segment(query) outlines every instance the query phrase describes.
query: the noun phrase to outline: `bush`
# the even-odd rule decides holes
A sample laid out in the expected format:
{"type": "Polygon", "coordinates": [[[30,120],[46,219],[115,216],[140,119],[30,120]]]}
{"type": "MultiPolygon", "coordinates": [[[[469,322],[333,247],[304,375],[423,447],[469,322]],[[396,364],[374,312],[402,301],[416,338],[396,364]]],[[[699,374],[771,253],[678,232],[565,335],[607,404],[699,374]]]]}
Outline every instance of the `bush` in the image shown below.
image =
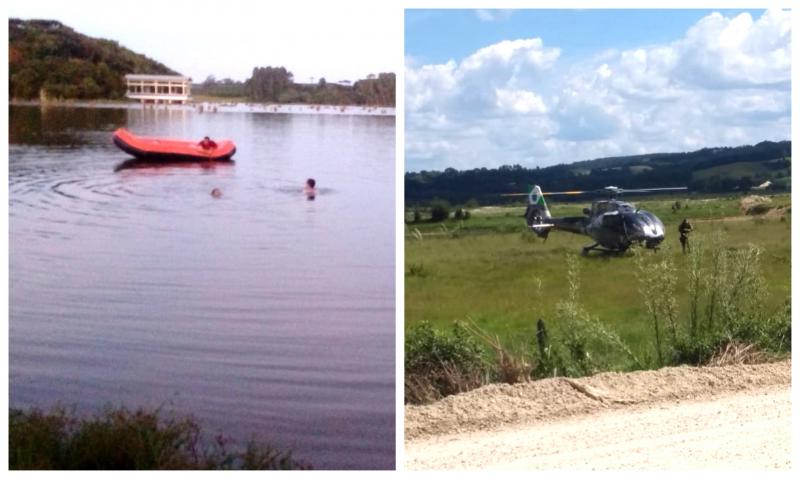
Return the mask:
{"type": "Polygon", "coordinates": [[[488,373],[482,349],[479,343],[458,323],[454,325],[451,333],[436,331],[427,321],[408,329],[405,341],[405,403],[426,403],[449,395],[471,390],[485,383],[488,373]]]}
{"type": "Polygon", "coordinates": [[[640,361],[622,340],[617,333],[607,327],[596,317],[583,308],[579,300],[580,278],[580,258],[576,255],[570,253],[567,257],[567,275],[569,287],[567,298],[556,304],[556,324],[560,325],[556,339],[543,354],[541,344],[538,348],[539,364],[535,373],[541,377],[558,375],[571,376],[582,376],[589,375],[608,368],[609,353],[622,353],[634,367],[640,367],[640,361]]]}
{"type": "Polygon", "coordinates": [[[679,322],[676,305],[676,269],[671,256],[654,264],[645,264],[640,255],[637,259],[641,292],[653,326],[654,348],[659,365],[706,364],[723,352],[732,350],[782,354],[791,350],[791,313],[788,299],[785,306],[772,314],[764,310],[762,300],[766,294],[766,284],[760,269],[760,251],[755,245],[739,250],[725,249],[725,239],[719,234],[710,241],[715,247],[707,250],[705,241],[697,239],[688,258],[687,293],[689,297],[689,311],[685,322],[679,322]]]}
{"type": "Polygon", "coordinates": [[[448,203],[442,200],[431,203],[431,222],[439,222],[444,221],[448,219],[450,214],[450,207],[448,203]]]}
{"type": "Polygon", "coordinates": [[[423,278],[428,276],[432,272],[422,263],[413,263],[409,265],[409,269],[407,273],[408,276],[417,277],[423,278]]]}
{"type": "Polygon", "coordinates": [[[219,435],[210,445],[201,440],[200,426],[190,418],[163,419],[158,411],[115,409],[108,408],[98,416],[82,419],[62,408],[56,408],[46,413],[36,409],[29,411],[11,409],[9,416],[9,468],[33,470],[138,470],[213,469],[303,469],[308,467],[292,460],[291,455],[252,441],[242,450],[228,450],[233,442],[219,435]]]}

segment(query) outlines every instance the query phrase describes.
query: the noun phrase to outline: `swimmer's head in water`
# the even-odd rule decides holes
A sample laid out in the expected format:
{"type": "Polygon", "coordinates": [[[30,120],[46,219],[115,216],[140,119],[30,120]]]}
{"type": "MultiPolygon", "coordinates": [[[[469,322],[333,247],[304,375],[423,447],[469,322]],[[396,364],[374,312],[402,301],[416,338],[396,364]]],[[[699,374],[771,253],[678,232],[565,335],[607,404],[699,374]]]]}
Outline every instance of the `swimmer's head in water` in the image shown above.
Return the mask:
{"type": "Polygon", "coordinates": [[[222,195],[222,193],[220,189],[218,188],[214,188],[211,192],[211,196],[215,198],[220,198],[222,195]]]}
{"type": "Polygon", "coordinates": [[[309,178],[306,182],[307,187],[311,188],[315,188],[316,182],[313,178],[309,178]]]}

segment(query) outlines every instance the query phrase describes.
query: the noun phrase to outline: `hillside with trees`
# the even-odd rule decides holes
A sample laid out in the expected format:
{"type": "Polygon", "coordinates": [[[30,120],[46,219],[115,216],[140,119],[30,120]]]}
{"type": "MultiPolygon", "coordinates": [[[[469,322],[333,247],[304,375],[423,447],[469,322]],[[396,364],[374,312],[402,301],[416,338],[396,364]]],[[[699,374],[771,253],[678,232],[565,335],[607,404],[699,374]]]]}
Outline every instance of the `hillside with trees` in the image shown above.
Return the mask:
{"type": "MultiPolygon", "coordinates": [[[[123,99],[126,91],[125,74],[178,74],[167,66],[119,45],[116,41],[86,36],[57,21],[51,20],[24,20],[11,18],[9,23],[9,95],[11,99],[31,100],[39,98],[56,99],[123,99]]],[[[395,73],[382,73],[354,82],[328,82],[324,77],[313,83],[295,83],[293,75],[284,67],[254,67],[251,77],[243,82],[226,78],[220,81],[211,76],[201,83],[193,85],[193,93],[197,95],[257,102],[315,104],[380,106],[395,107],[395,73]]]]}
{"type": "Polygon", "coordinates": [[[527,192],[533,184],[538,184],[546,191],[581,190],[599,189],[610,185],[626,188],[688,186],[690,191],[705,193],[744,191],[770,180],[772,191],[791,191],[791,141],[771,142],[765,141],[757,144],[735,147],[708,148],[686,153],[669,153],[603,158],[541,168],[525,168],[519,165],[506,165],[495,169],[479,168],[461,171],[450,168],[443,171],[409,172],[405,174],[405,187],[406,203],[430,202],[435,199],[445,200],[454,204],[463,204],[471,200],[483,204],[496,204],[512,201],[500,194],[527,192]]]}
{"type": "Polygon", "coordinates": [[[39,99],[42,92],[47,98],[60,99],[114,99],[123,98],[126,90],[124,75],[129,73],[152,74],[178,74],[167,66],[119,45],[117,41],[88,37],[57,21],[49,20],[22,20],[11,18],[9,22],[9,94],[11,99],[39,99]]]}

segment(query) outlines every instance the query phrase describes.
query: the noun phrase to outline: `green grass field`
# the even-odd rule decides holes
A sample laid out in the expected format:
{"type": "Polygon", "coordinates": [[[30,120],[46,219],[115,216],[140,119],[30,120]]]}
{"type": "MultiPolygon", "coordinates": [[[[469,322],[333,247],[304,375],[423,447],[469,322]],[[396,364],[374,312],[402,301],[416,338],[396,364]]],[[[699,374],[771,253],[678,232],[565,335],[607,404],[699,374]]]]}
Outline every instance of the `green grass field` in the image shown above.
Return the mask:
{"type": "MultiPolygon", "coordinates": [[[[524,206],[478,208],[471,211],[471,218],[463,221],[448,220],[444,225],[421,222],[407,225],[405,247],[405,328],[428,320],[436,329],[447,329],[456,321],[470,320],[510,345],[531,344],[535,336],[536,320],[541,318],[552,328],[558,302],[565,300],[569,289],[566,271],[568,255],[579,255],[581,248],[592,241],[587,237],[554,230],[545,242],[527,231],[522,217],[524,206]]],[[[645,270],[666,258],[673,258],[676,268],[678,310],[681,321],[688,315],[689,301],[687,292],[688,258],[682,254],[678,238],[678,225],[685,216],[694,224],[691,242],[704,244],[710,249],[716,246],[739,251],[755,244],[760,250],[760,266],[767,286],[762,308],[778,311],[790,296],[791,219],[787,214],[784,219],[744,217],[739,209],[740,197],[681,199],[683,208],[673,214],[671,207],[676,198],[635,200],[637,206],[655,213],[665,224],[667,237],[659,251],[642,251],[645,270]]],[[[577,257],[580,273],[579,302],[586,310],[619,335],[636,354],[647,355],[653,343],[652,323],[649,319],[641,293],[634,252],[619,256],[599,256],[577,257]]],[[[560,204],[547,200],[553,216],[580,215],[583,203],[560,204]]],[[[772,197],[773,206],[790,206],[789,194],[772,197]]]]}

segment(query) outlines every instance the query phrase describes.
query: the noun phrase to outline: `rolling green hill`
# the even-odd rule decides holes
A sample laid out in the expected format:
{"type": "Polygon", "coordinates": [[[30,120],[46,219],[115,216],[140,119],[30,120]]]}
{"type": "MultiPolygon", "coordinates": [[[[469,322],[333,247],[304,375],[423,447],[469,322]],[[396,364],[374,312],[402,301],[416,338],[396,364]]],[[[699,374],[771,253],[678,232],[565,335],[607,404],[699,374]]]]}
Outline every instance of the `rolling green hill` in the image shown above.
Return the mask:
{"type": "Polygon", "coordinates": [[[9,22],[9,59],[10,99],[31,99],[43,97],[61,99],[112,99],[123,98],[125,91],[124,74],[131,73],[178,74],[166,66],[147,57],[121,46],[115,41],[88,37],[57,21],[47,20],[22,20],[11,18],[9,22]]]}
{"type": "Polygon", "coordinates": [[[583,190],[595,190],[611,185],[623,188],[643,188],[685,186],[694,192],[722,192],[745,191],[768,180],[772,182],[773,191],[789,191],[791,187],[791,141],[764,141],[757,144],[732,147],[706,148],[692,152],[676,153],[658,153],[620,157],[602,158],[540,168],[525,168],[519,165],[505,165],[495,169],[479,168],[461,171],[450,168],[440,171],[409,172],[405,174],[405,195],[407,204],[426,203],[436,199],[445,200],[453,204],[464,204],[473,200],[483,205],[507,203],[511,201],[519,201],[522,197],[503,197],[503,193],[526,193],[534,183],[540,185],[544,191],[583,190]]]}
{"type": "Polygon", "coordinates": [[[716,176],[722,179],[738,179],[744,177],[775,180],[777,178],[782,178],[790,175],[790,171],[787,163],[782,158],[765,162],[738,162],[697,170],[693,172],[692,177],[695,180],[704,180],[716,176]]]}

